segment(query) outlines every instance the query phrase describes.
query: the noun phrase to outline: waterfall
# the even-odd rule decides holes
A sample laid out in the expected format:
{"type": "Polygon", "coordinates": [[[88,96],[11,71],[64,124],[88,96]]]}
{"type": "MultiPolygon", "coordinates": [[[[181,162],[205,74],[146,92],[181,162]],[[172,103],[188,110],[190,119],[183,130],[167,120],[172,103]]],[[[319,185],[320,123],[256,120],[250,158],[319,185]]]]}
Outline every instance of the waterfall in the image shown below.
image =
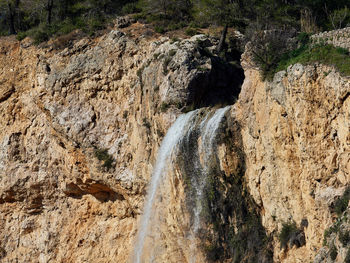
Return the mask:
{"type": "MultiPolygon", "coordinates": [[[[223,117],[230,107],[231,106],[227,106],[227,107],[216,110],[212,116],[208,119],[208,114],[203,121],[199,124],[199,133],[201,138],[198,149],[198,162],[197,166],[200,166],[201,168],[199,177],[192,177],[192,184],[195,191],[195,205],[193,209],[193,213],[194,221],[191,230],[190,235],[190,239],[194,240],[196,237],[200,228],[201,219],[200,216],[203,208],[202,204],[204,189],[207,183],[207,178],[210,172],[210,159],[216,158],[215,152],[216,148],[215,140],[219,126],[223,117]]],[[[193,247],[191,258],[191,262],[196,262],[196,257],[194,254],[195,249],[193,247]]],[[[194,241],[191,245],[195,246],[194,241]]]]}
{"type": "Polygon", "coordinates": [[[135,263],[140,263],[146,236],[152,211],[152,208],[156,194],[157,188],[163,174],[166,173],[167,165],[172,154],[175,148],[179,141],[183,136],[185,130],[192,118],[196,113],[198,111],[193,111],[183,115],[179,116],[175,123],[171,127],[168,131],[162,143],[158,153],[154,170],[152,174],[152,178],[149,187],[147,197],[146,195],[144,210],[141,220],[140,227],[138,233],[135,249],[134,260],[135,263]]]}
{"type": "MultiPolygon", "coordinates": [[[[183,169],[182,173],[189,177],[193,188],[190,198],[194,201],[190,209],[192,214],[192,220],[188,235],[190,240],[190,246],[183,249],[189,249],[189,262],[196,262],[196,245],[195,240],[201,227],[201,223],[202,201],[205,187],[207,183],[207,177],[210,172],[211,160],[216,158],[216,136],[222,120],[230,106],[216,110],[196,110],[180,116],[168,131],[162,143],[158,153],[154,170],[145,201],[144,211],[141,220],[136,242],[133,259],[133,263],[138,263],[142,262],[143,251],[145,246],[145,240],[147,236],[157,236],[159,233],[148,233],[152,223],[152,217],[156,212],[154,207],[157,194],[160,192],[159,186],[162,181],[166,180],[166,176],[170,171],[174,170],[174,165],[177,161],[179,155],[183,158],[183,169]]],[[[148,262],[153,262],[156,255],[150,254],[151,258],[148,262]]]]}

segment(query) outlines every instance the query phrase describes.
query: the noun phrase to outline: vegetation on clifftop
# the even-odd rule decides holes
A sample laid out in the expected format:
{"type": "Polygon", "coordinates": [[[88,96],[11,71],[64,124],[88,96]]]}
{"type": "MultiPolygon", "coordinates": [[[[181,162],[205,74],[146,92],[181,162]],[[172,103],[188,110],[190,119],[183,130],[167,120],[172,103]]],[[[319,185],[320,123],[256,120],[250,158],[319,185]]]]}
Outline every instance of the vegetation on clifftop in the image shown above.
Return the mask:
{"type": "Polygon", "coordinates": [[[319,62],[323,64],[335,66],[339,72],[346,75],[350,75],[350,58],[349,51],[345,49],[339,47],[335,47],[331,45],[316,45],[314,46],[308,46],[296,49],[286,54],[281,59],[276,69],[276,72],[287,69],[289,65],[295,64],[297,63],[306,64],[314,62],[319,62]]]}
{"type": "Polygon", "coordinates": [[[262,30],[274,28],[288,28],[292,27],[301,32],[314,32],[345,27],[350,24],[350,11],[347,7],[348,0],[306,0],[302,1],[296,0],[283,1],[279,0],[236,0],[232,1],[226,0],[118,0],[21,0],[0,0],[0,31],[1,35],[18,34],[19,39],[29,35],[35,38],[37,42],[44,41],[54,35],[66,34],[75,29],[79,29],[87,33],[91,34],[107,26],[110,20],[116,16],[130,13],[135,14],[135,18],[154,25],[155,30],[160,33],[185,27],[188,34],[193,34],[198,27],[216,26],[235,27],[242,31],[251,30],[262,30]]]}
{"type": "Polygon", "coordinates": [[[298,63],[305,65],[317,62],[327,65],[334,66],[341,74],[350,75],[350,54],[348,50],[340,47],[335,47],[329,44],[322,43],[313,44],[309,38],[309,34],[301,33],[295,38],[297,42],[294,46],[294,48],[288,47],[288,43],[291,39],[287,37],[282,38],[276,33],[272,31],[265,34],[265,36],[252,41],[253,49],[253,58],[255,62],[261,70],[262,76],[263,79],[272,80],[275,74],[280,71],[285,70],[291,65],[298,63]]]}

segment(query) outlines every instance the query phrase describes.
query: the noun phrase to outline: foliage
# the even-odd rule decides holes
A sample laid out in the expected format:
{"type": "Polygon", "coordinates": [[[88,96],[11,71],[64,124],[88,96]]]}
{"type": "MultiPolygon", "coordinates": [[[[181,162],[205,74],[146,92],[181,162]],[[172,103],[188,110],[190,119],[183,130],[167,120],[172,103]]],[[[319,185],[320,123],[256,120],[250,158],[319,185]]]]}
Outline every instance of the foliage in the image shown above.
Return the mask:
{"type": "Polygon", "coordinates": [[[340,231],[339,236],[339,241],[345,246],[350,243],[350,232],[348,229],[347,231],[343,230],[344,231],[340,231]]]}
{"type": "Polygon", "coordinates": [[[5,0],[0,0],[0,31],[10,34],[14,34],[21,32],[17,39],[23,39],[24,33],[34,38],[37,43],[47,40],[51,36],[69,33],[76,29],[80,29],[91,35],[97,31],[105,27],[110,19],[123,12],[138,11],[133,0],[103,0],[101,1],[95,0],[5,0]]]}
{"type": "Polygon", "coordinates": [[[132,14],[137,13],[142,11],[137,4],[138,3],[132,2],[125,4],[122,9],[122,14],[132,14]]]}
{"type": "Polygon", "coordinates": [[[330,256],[333,261],[335,260],[338,254],[337,248],[336,248],[334,244],[333,244],[330,249],[329,254],[330,252],[330,256]]]}
{"type": "Polygon", "coordinates": [[[279,234],[279,240],[282,248],[285,248],[290,240],[298,231],[298,229],[295,222],[286,222],[288,223],[284,223],[283,222],[281,231],[279,234]]]}
{"type": "MultiPolygon", "coordinates": [[[[80,29],[91,36],[97,31],[106,27],[110,20],[117,15],[124,14],[136,13],[135,18],[153,24],[157,32],[162,33],[187,27],[187,35],[194,34],[193,28],[214,25],[234,27],[244,31],[253,25],[258,30],[265,30],[275,28],[284,28],[292,27],[299,31],[312,32],[344,27],[350,23],[350,13],[348,7],[348,0],[307,0],[303,1],[295,0],[291,1],[259,0],[201,0],[195,1],[185,0],[61,0],[0,0],[0,35],[31,31],[25,34],[35,37],[36,42],[44,41],[50,37],[68,33],[76,29],[80,29]]],[[[24,33],[20,33],[17,39],[23,39],[24,33]]]]}
{"type": "Polygon", "coordinates": [[[350,247],[347,251],[346,258],[345,256],[344,263],[350,263],[350,247]]]}
{"type": "Polygon", "coordinates": [[[163,102],[160,107],[161,112],[163,113],[167,111],[170,106],[171,105],[165,102],[163,102]]]}
{"type": "Polygon", "coordinates": [[[25,32],[19,32],[16,37],[18,41],[19,40],[20,41],[27,37],[27,33],[25,32]]]}
{"type": "Polygon", "coordinates": [[[323,245],[326,246],[328,245],[327,240],[331,235],[333,233],[338,233],[340,228],[340,226],[342,222],[341,220],[337,220],[333,225],[324,231],[324,236],[323,245]]]}
{"type": "Polygon", "coordinates": [[[100,161],[103,161],[103,165],[102,166],[109,170],[110,169],[113,167],[114,160],[113,156],[108,153],[108,149],[95,149],[94,153],[96,158],[100,161]]]}
{"type": "Polygon", "coordinates": [[[172,59],[172,55],[171,57],[170,54],[167,56],[166,56],[163,62],[163,73],[164,75],[168,74],[169,70],[168,71],[168,66],[170,63],[172,59]]]}
{"type": "MultiPolygon", "coordinates": [[[[301,36],[299,40],[301,44],[299,47],[291,51],[285,53],[279,57],[274,56],[275,60],[267,60],[271,63],[260,63],[260,67],[262,71],[263,77],[272,80],[275,73],[280,71],[285,70],[291,65],[298,63],[305,64],[303,65],[310,64],[316,62],[322,63],[322,64],[334,66],[339,72],[345,75],[350,75],[350,57],[349,52],[345,49],[324,44],[310,45],[306,40],[305,36],[301,36]]],[[[350,195],[350,191],[348,191],[346,195],[342,198],[337,201],[336,207],[336,211],[338,214],[343,212],[346,208],[350,195]]],[[[271,48],[266,50],[267,55],[273,53],[273,49],[271,48]]]]}
{"type": "Polygon", "coordinates": [[[191,36],[195,35],[196,33],[197,35],[197,30],[193,28],[189,27],[185,30],[186,35],[191,36]]]}
{"type": "Polygon", "coordinates": [[[302,32],[298,34],[297,38],[301,46],[301,47],[305,47],[308,43],[309,45],[310,39],[310,34],[305,32],[302,32]]]}
{"type": "Polygon", "coordinates": [[[288,52],[288,48],[287,41],[291,37],[293,33],[287,34],[279,30],[272,30],[268,31],[263,31],[255,32],[252,38],[251,43],[252,47],[251,48],[254,62],[258,65],[261,70],[262,78],[270,80],[272,79],[279,62],[284,53],[288,52]]]}
{"type": "Polygon", "coordinates": [[[156,32],[161,34],[166,32],[167,31],[165,27],[161,25],[157,25],[156,24],[155,29],[156,32]]]}
{"type": "MultiPolygon", "coordinates": [[[[343,194],[335,203],[335,211],[339,217],[346,209],[347,209],[350,198],[350,187],[348,187],[343,194]]],[[[348,60],[343,62],[349,67],[344,69],[343,70],[347,69],[346,70],[346,74],[350,74],[350,58],[348,53],[346,53],[347,59],[348,60]]],[[[344,55],[344,51],[342,50],[337,51],[339,52],[343,52],[344,55]]]]}
{"type": "Polygon", "coordinates": [[[334,10],[332,13],[328,14],[329,20],[333,28],[334,29],[338,29],[342,28],[345,23],[346,25],[346,21],[349,20],[350,16],[350,11],[347,7],[343,7],[345,8],[334,10]]]}
{"type": "Polygon", "coordinates": [[[32,37],[34,39],[34,43],[37,44],[39,44],[44,41],[47,41],[49,38],[50,37],[49,28],[43,26],[39,26],[39,27],[31,29],[28,33],[28,35],[32,37]]]}

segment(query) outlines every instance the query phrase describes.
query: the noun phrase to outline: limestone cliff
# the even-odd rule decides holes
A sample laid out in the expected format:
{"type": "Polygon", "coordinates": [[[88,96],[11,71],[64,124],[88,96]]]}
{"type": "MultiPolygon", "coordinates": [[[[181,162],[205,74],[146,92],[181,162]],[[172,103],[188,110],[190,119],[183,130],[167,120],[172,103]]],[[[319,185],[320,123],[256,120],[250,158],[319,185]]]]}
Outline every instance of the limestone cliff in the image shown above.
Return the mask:
{"type": "MultiPolygon", "coordinates": [[[[211,110],[205,107],[219,104],[232,104],[221,127],[216,151],[218,158],[211,173],[205,201],[207,205],[206,231],[201,232],[199,249],[203,261],[249,262],[253,259],[264,262],[311,262],[323,245],[324,231],[334,223],[335,214],[332,207],[348,186],[350,179],[350,80],[325,65],[293,65],[285,72],[278,73],[272,82],[263,82],[246,53],[242,61],[245,79],[237,102],[242,76],[240,70],[211,54],[216,42],[202,35],[183,40],[154,37],[132,37],[117,28],[94,39],[85,38],[73,42],[63,50],[56,49],[55,45],[38,48],[25,41],[20,43],[10,38],[0,39],[0,220],[3,230],[0,234],[0,262],[130,262],[147,187],[161,141],[169,128],[183,111],[199,108],[200,119],[211,110]],[[285,223],[296,223],[298,237],[282,248],[278,237],[285,223]]],[[[169,254],[158,257],[165,262],[190,262],[187,249],[190,243],[180,244],[177,239],[186,240],[186,226],[191,220],[191,188],[188,183],[190,157],[183,154],[176,164],[176,171],[162,190],[168,194],[166,226],[173,230],[160,238],[169,254]]],[[[346,246],[338,254],[336,260],[341,263],[346,253],[346,246]]],[[[326,257],[329,252],[325,246],[317,257],[326,257]]],[[[195,133],[192,141],[200,143],[202,138],[195,133]]],[[[348,228],[344,220],[342,228],[348,228]]]]}
{"type": "MultiPolygon", "coordinates": [[[[244,57],[245,80],[237,107],[242,125],[242,133],[247,170],[245,175],[249,190],[261,210],[262,222],[267,231],[274,234],[275,243],[274,250],[274,256],[275,262],[308,262],[312,261],[316,253],[322,246],[323,235],[334,219],[331,208],[336,199],[343,193],[350,180],[350,154],[349,150],[350,130],[349,114],[350,110],[350,79],[339,74],[333,68],[319,64],[304,66],[298,64],[289,67],[287,71],[280,72],[275,75],[273,82],[261,82],[258,71],[249,63],[249,57],[244,57]],[[298,227],[302,228],[305,235],[305,243],[281,250],[277,238],[282,228],[282,224],[287,222],[295,222],[298,227]]],[[[339,257],[337,262],[342,262],[339,257]]]]}

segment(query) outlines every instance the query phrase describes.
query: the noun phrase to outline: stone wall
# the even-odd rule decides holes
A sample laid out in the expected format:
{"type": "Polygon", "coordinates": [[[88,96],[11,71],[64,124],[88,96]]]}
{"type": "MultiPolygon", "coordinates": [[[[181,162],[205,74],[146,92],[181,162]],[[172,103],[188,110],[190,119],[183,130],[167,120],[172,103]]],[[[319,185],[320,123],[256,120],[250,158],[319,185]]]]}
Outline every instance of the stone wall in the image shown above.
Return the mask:
{"type": "Polygon", "coordinates": [[[331,44],[337,47],[341,47],[349,50],[350,52],[350,26],[346,28],[324,32],[316,34],[311,37],[314,43],[320,43],[325,42],[323,43],[331,44]]]}

